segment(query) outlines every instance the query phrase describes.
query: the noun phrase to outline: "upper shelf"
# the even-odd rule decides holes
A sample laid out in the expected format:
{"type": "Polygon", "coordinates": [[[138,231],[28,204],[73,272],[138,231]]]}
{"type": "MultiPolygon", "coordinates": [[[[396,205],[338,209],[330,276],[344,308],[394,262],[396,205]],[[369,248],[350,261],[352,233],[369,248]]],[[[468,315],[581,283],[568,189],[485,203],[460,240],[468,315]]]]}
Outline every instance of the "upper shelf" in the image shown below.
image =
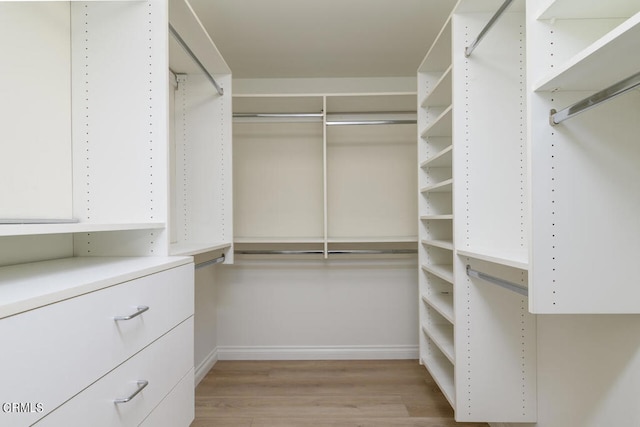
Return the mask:
{"type": "Polygon", "coordinates": [[[540,13],[537,19],[592,19],[629,17],[638,11],[638,2],[626,0],[588,1],[580,0],[547,0],[546,4],[540,9],[540,13]]]}
{"type": "Polygon", "coordinates": [[[155,222],[147,223],[105,223],[101,224],[87,223],[68,223],[40,224],[36,223],[22,224],[0,224],[0,237],[13,236],[56,234],[90,233],[95,232],[122,231],[153,229],[161,229],[165,228],[165,223],[155,222]]]}
{"type": "Polygon", "coordinates": [[[452,64],[452,42],[451,21],[450,17],[441,30],[433,44],[426,55],[418,70],[420,72],[444,71],[452,64]]]}
{"type": "Polygon", "coordinates": [[[533,89],[537,91],[566,90],[600,90],[636,73],[640,68],[640,55],[636,54],[640,37],[640,11],[577,54],[540,81],[533,89]]]}

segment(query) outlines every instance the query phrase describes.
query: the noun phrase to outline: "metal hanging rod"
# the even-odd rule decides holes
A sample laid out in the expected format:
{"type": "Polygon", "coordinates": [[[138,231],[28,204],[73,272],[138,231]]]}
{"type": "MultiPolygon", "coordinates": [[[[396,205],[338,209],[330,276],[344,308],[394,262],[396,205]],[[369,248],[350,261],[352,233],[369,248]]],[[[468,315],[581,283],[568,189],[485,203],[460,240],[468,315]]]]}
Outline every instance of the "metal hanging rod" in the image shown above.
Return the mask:
{"type": "Polygon", "coordinates": [[[470,45],[465,48],[465,57],[469,57],[473,51],[484,37],[488,31],[495,23],[505,10],[509,7],[513,0],[506,0],[500,7],[485,26],[481,31],[476,38],[470,45]]]}
{"type": "Polygon", "coordinates": [[[391,120],[368,120],[346,121],[327,121],[326,124],[328,126],[335,126],[358,125],[381,125],[404,124],[416,124],[418,120],[389,119],[391,120]]]}
{"type": "Polygon", "coordinates": [[[233,116],[235,118],[323,118],[323,113],[234,113],[233,116]]]}
{"type": "Polygon", "coordinates": [[[254,255],[303,255],[324,254],[324,251],[320,250],[235,250],[235,254],[254,255]]]}
{"type": "Polygon", "coordinates": [[[225,261],[225,256],[223,253],[220,257],[210,260],[199,263],[195,265],[195,269],[199,269],[210,265],[213,265],[221,263],[225,261]]]}
{"type": "Polygon", "coordinates": [[[470,265],[466,265],[466,272],[468,276],[481,279],[488,282],[499,286],[517,293],[524,296],[528,296],[528,289],[517,284],[495,277],[472,269],[470,265]]]}
{"type": "MultiPolygon", "coordinates": [[[[236,250],[235,254],[254,255],[319,255],[324,254],[324,250],[236,250]]],[[[331,255],[346,254],[366,255],[377,254],[413,254],[418,252],[414,249],[390,249],[388,250],[330,250],[326,252],[331,255]]]]}
{"type": "Polygon", "coordinates": [[[640,86],[640,72],[637,73],[606,88],[559,111],[551,109],[549,121],[552,127],[580,113],[595,107],[601,103],[612,99],[627,92],[628,91],[640,86]]]}
{"type": "Polygon", "coordinates": [[[220,96],[224,95],[224,89],[218,84],[213,76],[209,72],[195,54],[181,37],[171,24],[169,24],[169,30],[170,32],[178,43],[193,60],[195,62],[215,88],[220,96]]]}

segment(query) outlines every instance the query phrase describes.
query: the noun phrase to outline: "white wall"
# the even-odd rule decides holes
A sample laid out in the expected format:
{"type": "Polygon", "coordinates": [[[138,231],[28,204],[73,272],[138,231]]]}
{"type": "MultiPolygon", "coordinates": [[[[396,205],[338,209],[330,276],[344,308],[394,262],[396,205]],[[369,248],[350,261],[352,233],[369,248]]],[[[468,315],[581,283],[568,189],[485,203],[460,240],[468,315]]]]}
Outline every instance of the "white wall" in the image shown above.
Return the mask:
{"type": "Polygon", "coordinates": [[[325,261],[287,261],[281,260],[245,261],[237,260],[237,265],[225,265],[218,269],[217,294],[218,353],[220,359],[314,359],[417,358],[418,323],[417,318],[417,260],[412,258],[399,260],[325,261]]]}

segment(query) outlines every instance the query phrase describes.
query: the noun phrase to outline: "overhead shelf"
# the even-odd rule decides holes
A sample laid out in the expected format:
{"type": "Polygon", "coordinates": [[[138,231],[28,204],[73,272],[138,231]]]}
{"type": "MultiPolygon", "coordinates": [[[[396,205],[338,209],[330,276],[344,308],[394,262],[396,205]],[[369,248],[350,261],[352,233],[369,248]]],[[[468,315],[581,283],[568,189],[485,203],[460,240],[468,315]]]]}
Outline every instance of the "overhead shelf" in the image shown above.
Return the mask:
{"type": "Polygon", "coordinates": [[[165,223],[157,222],[151,222],[147,223],[106,223],[102,224],[98,223],[46,223],[40,224],[36,223],[22,224],[0,224],[0,237],[9,236],[43,235],[52,234],[62,234],[85,233],[119,231],[123,231],[165,229],[165,223]]]}
{"type": "Polygon", "coordinates": [[[640,55],[635,54],[640,38],[640,11],[558,67],[555,67],[555,71],[544,78],[535,86],[534,90],[539,91],[571,90],[575,91],[582,90],[587,91],[603,89],[633,74],[637,73],[640,68],[640,55]]]}
{"type": "Polygon", "coordinates": [[[612,18],[629,17],[638,11],[639,7],[638,3],[633,1],[625,0],[587,1],[581,0],[548,0],[546,4],[540,9],[540,13],[537,19],[593,19],[612,18]]]}

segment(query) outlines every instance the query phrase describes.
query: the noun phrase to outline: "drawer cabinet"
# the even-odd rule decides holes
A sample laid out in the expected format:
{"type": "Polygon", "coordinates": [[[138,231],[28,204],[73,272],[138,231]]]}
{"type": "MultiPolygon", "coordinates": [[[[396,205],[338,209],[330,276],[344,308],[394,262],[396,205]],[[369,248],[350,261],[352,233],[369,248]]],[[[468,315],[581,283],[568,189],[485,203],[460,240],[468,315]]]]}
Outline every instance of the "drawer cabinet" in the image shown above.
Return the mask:
{"type": "MultiPolygon", "coordinates": [[[[2,383],[0,390],[0,402],[32,403],[34,411],[9,411],[0,413],[0,425],[31,425],[141,351],[193,315],[194,309],[193,264],[189,263],[151,274],[9,317],[0,320],[0,334],[5,344],[0,355],[0,376],[2,383]]],[[[173,358],[186,358],[193,365],[193,343],[185,342],[172,353],[166,352],[173,358]]],[[[159,400],[179,381],[190,367],[182,366],[178,375],[159,400]]],[[[153,365],[161,360],[152,358],[148,364],[153,365]]],[[[127,394],[126,388],[116,392],[127,394]]],[[[151,389],[144,394],[151,394],[151,389]]]]}
{"type": "Polygon", "coordinates": [[[171,390],[193,367],[193,316],[188,319],[154,342],[72,399],[35,424],[39,427],[52,427],[81,425],[85,422],[93,427],[138,426],[145,418],[163,399],[171,390]]]}

